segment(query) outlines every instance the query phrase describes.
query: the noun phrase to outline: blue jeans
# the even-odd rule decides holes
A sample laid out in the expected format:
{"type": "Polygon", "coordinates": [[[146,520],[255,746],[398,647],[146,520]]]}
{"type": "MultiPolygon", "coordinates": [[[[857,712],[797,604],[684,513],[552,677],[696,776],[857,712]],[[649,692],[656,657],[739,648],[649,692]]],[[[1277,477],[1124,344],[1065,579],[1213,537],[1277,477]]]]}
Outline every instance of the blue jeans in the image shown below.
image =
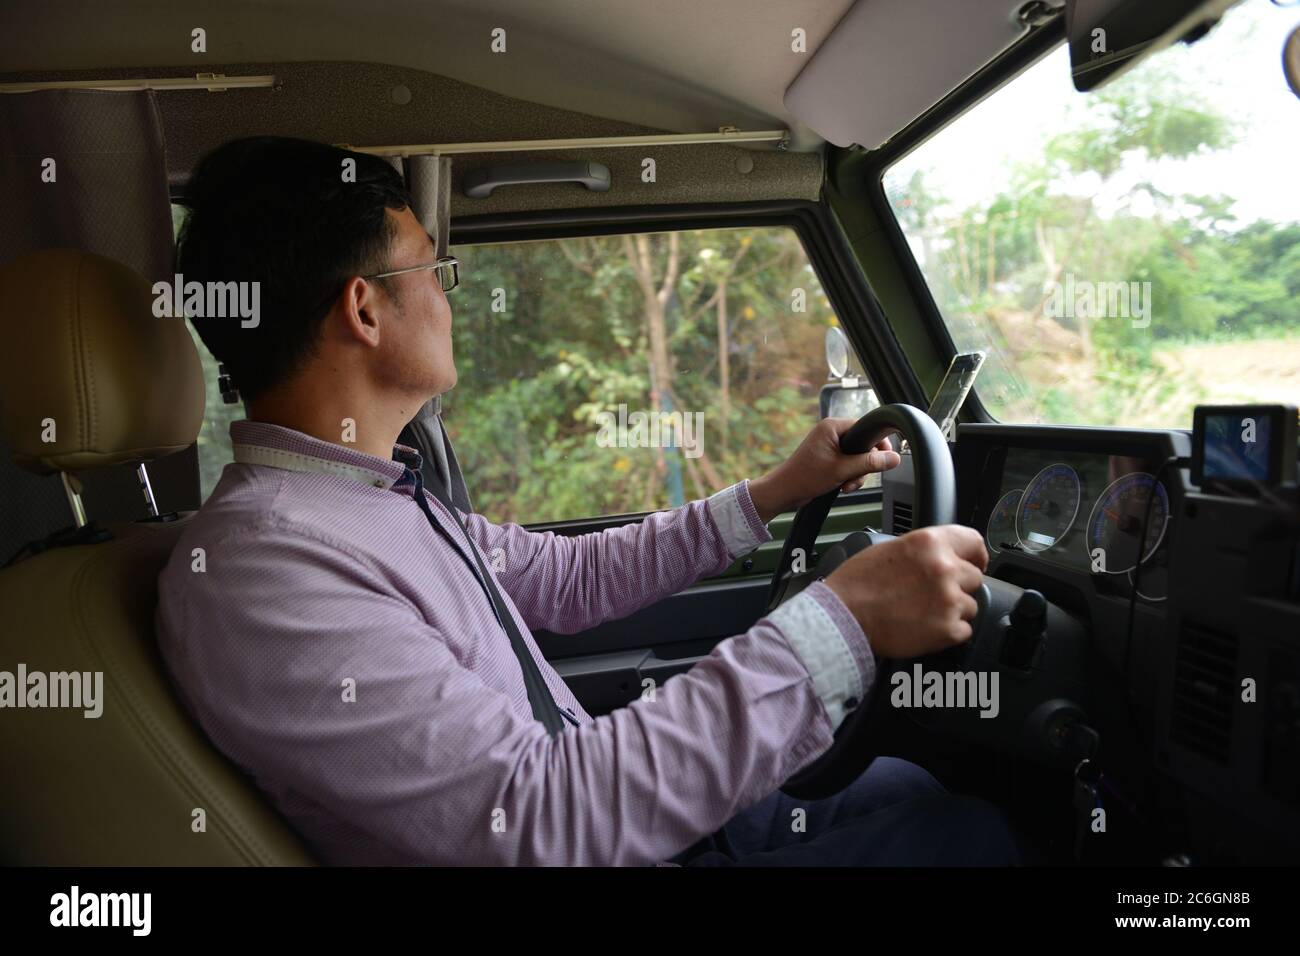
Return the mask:
{"type": "Polygon", "coordinates": [[[674,857],[671,862],[692,866],[946,866],[1016,865],[1020,858],[1015,839],[998,809],[977,798],[951,795],[923,768],[903,760],[880,756],[853,783],[839,793],[821,800],[798,801],[778,791],[730,819],[719,832],[674,857]],[[799,808],[806,810],[802,831],[793,826],[799,808]]]}

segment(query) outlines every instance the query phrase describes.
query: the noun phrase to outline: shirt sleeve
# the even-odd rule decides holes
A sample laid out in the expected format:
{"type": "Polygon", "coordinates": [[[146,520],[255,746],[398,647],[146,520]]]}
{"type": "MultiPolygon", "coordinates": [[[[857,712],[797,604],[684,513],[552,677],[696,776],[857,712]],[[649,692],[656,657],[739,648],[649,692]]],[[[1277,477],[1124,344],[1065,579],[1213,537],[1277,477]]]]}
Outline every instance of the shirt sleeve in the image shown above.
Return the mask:
{"type": "Polygon", "coordinates": [[[469,531],[530,628],[568,634],[585,630],[607,620],[616,620],[669,596],[705,577],[723,572],[735,559],[772,539],[749,496],[747,480],[711,496],[668,511],[654,513],[639,522],[584,535],[566,536],[550,532],[531,532],[517,524],[495,525],[479,514],[463,515],[469,531]]]}
{"type": "MultiPolygon", "coordinates": [[[[497,526],[478,515],[468,515],[476,544],[497,558],[497,575],[531,628],[570,633],[624,616],[664,598],[703,577],[721,572],[730,562],[772,538],[753,503],[745,480],[709,497],[673,511],[651,515],[641,523],[577,537],[530,533],[518,525],[497,526]],[[702,552],[709,561],[691,569],[690,557],[702,552]],[[692,549],[689,535],[699,534],[699,545],[692,549]]],[[[830,589],[820,582],[806,590],[811,600],[788,602],[771,616],[811,676],[817,694],[834,729],[864,699],[874,680],[875,664],[868,641],[854,617],[830,589]]]]}
{"type": "Polygon", "coordinates": [[[791,600],[777,608],[766,620],[778,628],[799,657],[810,675],[816,693],[824,708],[833,729],[838,727],[847,714],[866,700],[873,685],[876,671],[875,660],[868,641],[856,619],[834,592],[820,579],[791,600]]]}
{"type": "Polygon", "coordinates": [[[250,772],[283,809],[286,796],[309,800],[319,811],[293,821],[319,847],[327,820],[341,822],[392,849],[392,857],[413,863],[493,865],[622,865],[655,863],[684,849],[781,785],[828,748],[843,695],[857,690],[834,675],[847,658],[861,661],[865,641],[831,591],[819,582],[744,633],[721,642],[707,658],[645,699],[552,737],[457,659],[436,629],[360,558],[295,534],[261,532],[255,542],[224,541],[219,579],[188,588],[185,600],[169,599],[161,633],[165,658],[196,717],[217,747],[250,772]]]}

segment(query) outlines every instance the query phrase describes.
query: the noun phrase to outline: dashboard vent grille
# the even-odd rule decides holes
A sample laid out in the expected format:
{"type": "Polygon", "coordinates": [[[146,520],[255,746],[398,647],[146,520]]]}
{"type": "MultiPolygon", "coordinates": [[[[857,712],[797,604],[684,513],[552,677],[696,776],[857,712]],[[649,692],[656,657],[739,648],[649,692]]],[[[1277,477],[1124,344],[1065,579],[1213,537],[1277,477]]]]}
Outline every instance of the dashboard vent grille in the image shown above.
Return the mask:
{"type": "Polygon", "coordinates": [[[1181,634],[1176,658],[1172,717],[1170,731],[1171,740],[1224,766],[1229,762],[1236,680],[1237,644],[1235,638],[1201,628],[1185,627],[1181,634]]]}
{"type": "Polygon", "coordinates": [[[892,534],[899,535],[912,530],[913,514],[912,504],[895,500],[892,509],[892,534]]]}

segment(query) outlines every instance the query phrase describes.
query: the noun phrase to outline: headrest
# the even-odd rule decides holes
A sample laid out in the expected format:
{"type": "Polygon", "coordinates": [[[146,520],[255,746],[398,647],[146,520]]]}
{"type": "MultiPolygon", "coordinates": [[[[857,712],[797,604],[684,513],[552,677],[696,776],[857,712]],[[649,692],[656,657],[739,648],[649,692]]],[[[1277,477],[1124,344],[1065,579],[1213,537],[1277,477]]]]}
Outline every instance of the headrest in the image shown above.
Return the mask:
{"type": "Polygon", "coordinates": [[[137,273],[110,259],[74,249],[45,249],[16,258],[0,269],[0,305],[4,310],[5,347],[0,350],[0,418],[16,464],[36,472],[73,471],[152,460],[184,449],[196,441],[206,405],[202,366],[183,318],[155,318],[150,284],[137,273]]]}

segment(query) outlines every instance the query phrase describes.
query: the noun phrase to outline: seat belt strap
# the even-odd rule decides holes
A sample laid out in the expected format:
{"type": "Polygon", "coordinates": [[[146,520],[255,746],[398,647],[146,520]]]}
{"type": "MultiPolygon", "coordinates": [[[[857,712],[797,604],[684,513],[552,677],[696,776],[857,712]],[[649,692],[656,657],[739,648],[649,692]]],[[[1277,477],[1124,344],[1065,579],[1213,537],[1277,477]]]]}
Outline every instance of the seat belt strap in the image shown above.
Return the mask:
{"type": "MultiPolygon", "coordinates": [[[[467,545],[478,567],[476,574],[492,605],[495,616],[510,640],[511,646],[520,664],[524,682],[534,717],[542,722],[551,737],[564,729],[566,719],[576,726],[579,722],[561,709],[553,697],[512,616],[506,608],[493,579],[486,569],[466,527],[442,489],[431,483],[428,489],[451,514],[464,533],[467,545]]],[[[440,533],[445,533],[433,513],[424,494],[425,485],[420,471],[407,467],[407,472],[414,478],[414,497],[431,525],[440,533]]]]}

